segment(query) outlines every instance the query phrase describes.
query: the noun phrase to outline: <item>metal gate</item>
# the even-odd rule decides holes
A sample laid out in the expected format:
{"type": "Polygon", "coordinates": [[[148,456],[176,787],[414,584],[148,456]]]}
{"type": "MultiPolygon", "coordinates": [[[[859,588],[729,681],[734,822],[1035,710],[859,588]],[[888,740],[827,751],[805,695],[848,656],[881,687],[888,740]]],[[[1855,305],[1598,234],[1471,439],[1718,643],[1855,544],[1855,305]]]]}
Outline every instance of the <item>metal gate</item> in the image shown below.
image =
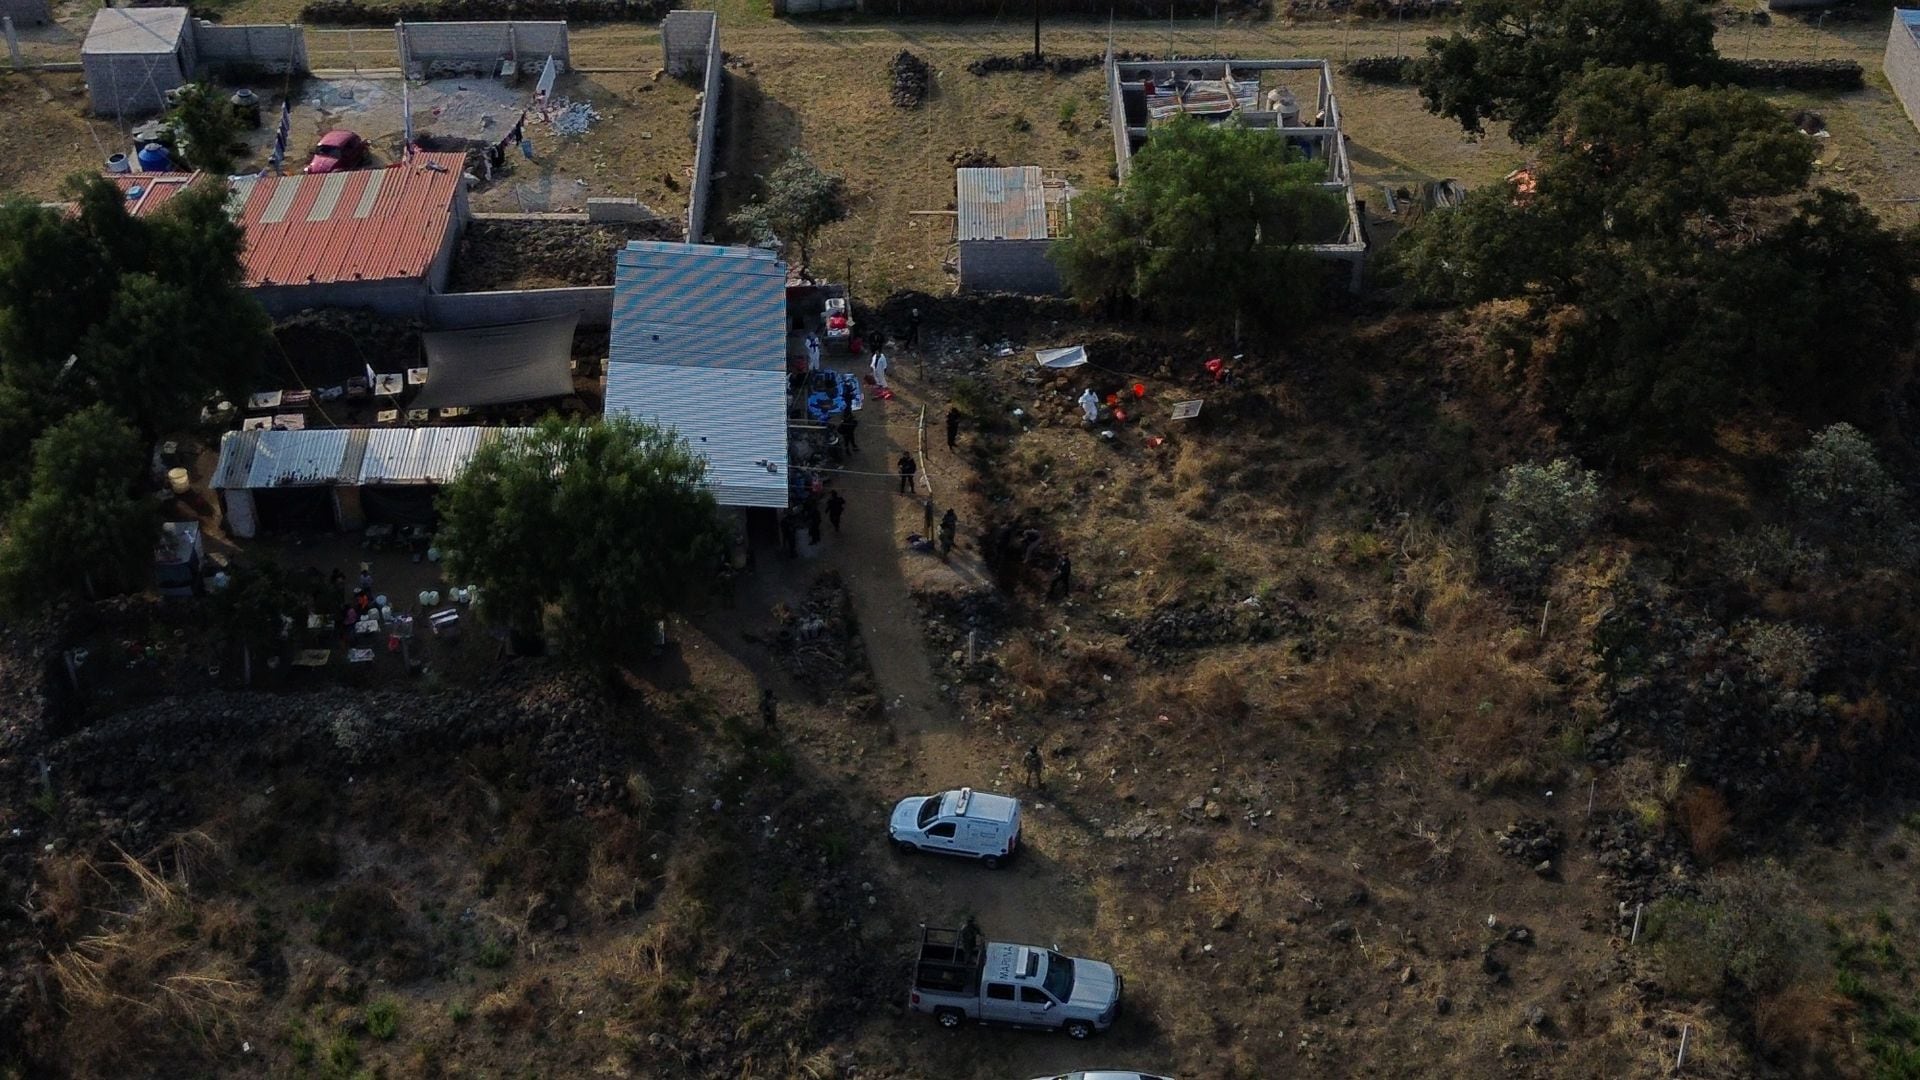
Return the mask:
{"type": "Polygon", "coordinates": [[[401,72],[396,29],[390,28],[315,29],[307,26],[304,30],[309,69],[316,76],[325,77],[346,74],[373,75],[397,75],[401,72]]]}

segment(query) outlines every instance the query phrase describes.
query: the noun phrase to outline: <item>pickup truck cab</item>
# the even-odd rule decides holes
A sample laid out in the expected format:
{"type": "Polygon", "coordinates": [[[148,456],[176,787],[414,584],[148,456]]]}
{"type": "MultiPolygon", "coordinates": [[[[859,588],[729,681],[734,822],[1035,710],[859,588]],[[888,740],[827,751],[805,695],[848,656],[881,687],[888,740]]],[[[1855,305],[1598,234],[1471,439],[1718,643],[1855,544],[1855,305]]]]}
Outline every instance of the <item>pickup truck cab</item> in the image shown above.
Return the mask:
{"type": "Polygon", "coordinates": [[[906,853],[928,851],[973,857],[991,869],[999,867],[1018,847],[1021,825],[1021,808],[1017,799],[963,788],[930,796],[914,796],[898,802],[891,815],[888,834],[897,848],[906,853]]]}
{"type": "Polygon", "coordinates": [[[1109,1028],[1118,1014],[1124,981],[1110,965],[1030,945],[967,942],[959,931],[923,927],[909,1004],[913,1011],[932,1014],[943,1027],[954,1028],[967,1020],[1065,1032],[1074,1039],[1084,1039],[1109,1028]]]}

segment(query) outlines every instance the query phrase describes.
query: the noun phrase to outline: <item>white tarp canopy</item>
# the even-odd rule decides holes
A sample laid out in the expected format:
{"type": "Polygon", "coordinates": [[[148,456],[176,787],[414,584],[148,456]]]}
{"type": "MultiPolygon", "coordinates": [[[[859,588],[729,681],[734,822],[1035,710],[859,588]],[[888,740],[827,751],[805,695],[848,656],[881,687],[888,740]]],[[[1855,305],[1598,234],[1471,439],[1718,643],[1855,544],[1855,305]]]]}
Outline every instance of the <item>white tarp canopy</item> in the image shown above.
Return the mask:
{"type": "Polygon", "coordinates": [[[1076,345],[1067,347],[1036,350],[1036,358],[1041,366],[1054,369],[1065,369],[1085,365],[1088,361],[1085,347],[1076,345]]]}

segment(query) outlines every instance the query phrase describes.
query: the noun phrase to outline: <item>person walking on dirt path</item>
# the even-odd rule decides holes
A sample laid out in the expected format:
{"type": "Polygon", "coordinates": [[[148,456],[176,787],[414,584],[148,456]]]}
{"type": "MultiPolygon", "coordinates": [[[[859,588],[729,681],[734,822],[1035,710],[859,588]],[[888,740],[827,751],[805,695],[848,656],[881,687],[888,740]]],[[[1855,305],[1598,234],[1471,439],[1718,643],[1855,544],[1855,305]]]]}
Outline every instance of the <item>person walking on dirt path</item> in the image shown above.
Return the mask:
{"type": "Polygon", "coordinates": [[[903,494],[911,494],[914,488],[915,476],[917,472],[917,465],[910,454],[903,452],[898,461],[898,470],[900,481],[899,492],[903,494]]]}
{"type": "Polygon", "coordinates": [[[836,490],[830,493],[826,503],[826,513],[835,534],[838,535],[841,531],[840,527],[845,505],[845,501],[841,493],[836,490]]]}
{"type": "Polygon", "coordinates": [[[1071,579],[1071,560],[1069,555],[1062,553],[1058,561],[1055,574],[1049,585],[1046,599],[1051,600],[1055,597],[1056,589],[1063,599],[1070,595],[1071,579]]]}
{"type": "Polygon", "coordinates": [[[818,500],[810,497],[805,504],[803,513],[810,545],[819,545],[821,536],[821,514],[818,500]]]}
{"type": "Polygon", "coordinates": [[[902,347],[908,349],[918,349],[920,324],[921,318],[919,309],[913,307],[910,311],[908,319],[906,332],[901,343],[902,347]]]}
{"type": "Polygon", "coordinates": [[[777,700],[773,689],[767,688],[762,691],[759,705],[763,728],[770,731],[777,729],[777,700]]]}
{"type": "Polygon", "coordinates": [[[845,412],[839,426],[839,431],[850,452],[858,452],[859,448],[856,435],[858,422],[850,406],[845,412]]]}
{"type": "Polygon", "coordinates": [[[935,518],[935,502],[930,494],[923,498],[923,535],[932,536],[935,518]]]}
{"type": "Polygon", "coordinates": [[[946,418],[946,442],[950,451],[957,451],[957,438],[961,422],[962,416],[957,407],[950,406],[946,418]]]}
{"type": "Polygon", "coordinates": [[[876,348],[870,362],[870,369],[873,381],[876,387],[881,390],[888,390],[887,373],[890,363],[884,352],[876,348]]]}
{"type": "Polygon", "coordinates": [[[1030,789],[1039,790],[1042,786],[1042,769],[1043,763],[1038,744],[1031,744],[1023,756],[1022,761],[1027,785],[1030,789]]]}
{"type": "Polygon", "coordinates": [[[939,543],[940,553],[943,560],[948,558],[954,543],[957,531],[957,515],[955,509],[949,508],[941,520],[939,534],[939,543]]]}

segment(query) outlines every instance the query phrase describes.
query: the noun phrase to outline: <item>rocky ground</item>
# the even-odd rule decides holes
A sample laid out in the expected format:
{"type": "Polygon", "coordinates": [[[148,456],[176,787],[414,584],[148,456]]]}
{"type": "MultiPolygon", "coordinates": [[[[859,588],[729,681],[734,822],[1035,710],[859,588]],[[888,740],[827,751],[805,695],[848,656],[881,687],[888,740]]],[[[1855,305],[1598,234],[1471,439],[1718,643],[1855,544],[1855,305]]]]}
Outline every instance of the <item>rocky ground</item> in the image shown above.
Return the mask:
{"type": "Polygon", "coordinates": [[[503,289],[612,285],[615,253],[631,240],[681,240],[685,229],[679,222],[658,218],[648,222],[614,225],[591,225],[563,222],[484,219],[471,222],[463,232],[450,287],[455,292],[473,292],[503,289]]]}

